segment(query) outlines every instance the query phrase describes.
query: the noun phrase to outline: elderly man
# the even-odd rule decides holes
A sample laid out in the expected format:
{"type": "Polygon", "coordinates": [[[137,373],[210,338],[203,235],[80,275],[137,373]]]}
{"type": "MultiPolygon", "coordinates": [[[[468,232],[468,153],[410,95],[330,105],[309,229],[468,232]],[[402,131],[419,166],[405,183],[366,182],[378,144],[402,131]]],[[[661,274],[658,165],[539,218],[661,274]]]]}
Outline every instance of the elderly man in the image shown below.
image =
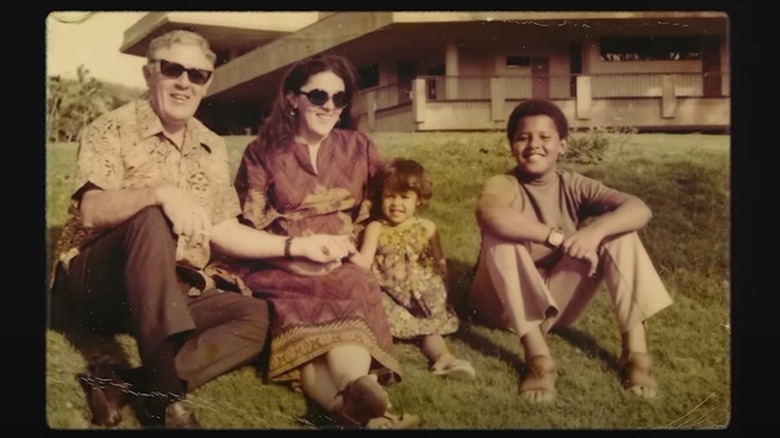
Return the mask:
{"type": "Polygon", "coordinates": [[[226,256],[251,260],[284,256],[335,263],[355,250],[345,237],[315,235],[292,239],[272,235],[241,225],[236,218],[241,212],[237,196],[230,180],[225,142],[193,117],[212,80],[215,57],[206,40],[196,33],[175,30],[154,39],[148,48],[148,62],[143,68],[149,98],[132,102],[104,115],[85,129],[81,138],[70,213],[57,248],[59,258],[50,295],[51,328],[63,330],[69,322],[99,332],[129,331],[136,337],[142,368],[101,372],[93,367],[85,380],[94,423],[110,427],[121,421],[121,409],[129,394],[144,394],[144,406],[153,425],[169,428],[200,427],[185,394],[210,380],[249,362],[263,350],[270,316],[266,302],[244,295],[209,266],[212,249],[226,256]]]}

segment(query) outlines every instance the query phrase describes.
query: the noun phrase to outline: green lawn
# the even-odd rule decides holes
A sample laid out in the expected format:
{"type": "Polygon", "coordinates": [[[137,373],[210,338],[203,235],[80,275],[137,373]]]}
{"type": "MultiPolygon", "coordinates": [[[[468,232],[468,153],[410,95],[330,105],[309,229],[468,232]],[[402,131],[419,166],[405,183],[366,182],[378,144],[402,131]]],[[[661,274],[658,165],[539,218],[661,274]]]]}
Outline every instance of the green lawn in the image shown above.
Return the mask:
{"type": "MultiPolygon", "coordinates": [[[[396,409],[421,414],[424,428],[511,429],[631,429],[640,428],[703,429],[727,427],[731,409],[730,363],[729,208],[729,136],[644,134],[631,136],[625,144],[612,146],[600,165],[567,165],[576,170],[643,198],[655,213],[652,221],[639,233],[676,303],[649,321],[648,339],[660,386],[658,398],[647,402],[626,395],[619,384],[615,360],[620,348],[619,337],[606,293],[599,293],[581,319],[570,329],[552,334],[549,341],[560,370],[558,401],[550,405],[534,405],[520,398],[516,389],[524,368],[522,351],[515,335],[472,324],[464,298],[478,251],[479,238],[473,212],[477,193],[486,177],[507,169],[512,163],[501,133],[427,134],[376,133],[372,136],[384,157],[405,156],[419,160],[428,169],[435,188],[432,203],[425,215],[438,223],[453,279],[451,293],[463,320],[461,331],[448,339],[453,350],[473,363],[479,375],[471,382],[448,381],[430,376],[420,351],[408,344],[397,344],[397,353],[405,368],[405,381],[388,389],[396,409]]],[[[248,366],[200,387],[190,397],[198,403],[198,417],[205,428],[245,429],[249,428],[306,429],[324,425],[300,395],[283,386],[262,384],[255,367],[248,366]]],[[[84,395],[75,378],[89,360],[107,358],[121,364],[138,364],[136,345],[130,336],[65,338],[59,334],[47,331],[46,404],[48,424],[55,429],[92,428],[84,395]]],[[[56,238],[64,221],[76,150],[73,144],[54,144],[47,147],[47,210],[48,238],[56,238]]],[[[234,170],[249,137],[227,137],[234,170]]],[[[127,407],[120,428],[139,427],[131,408],[127,407]]]]}

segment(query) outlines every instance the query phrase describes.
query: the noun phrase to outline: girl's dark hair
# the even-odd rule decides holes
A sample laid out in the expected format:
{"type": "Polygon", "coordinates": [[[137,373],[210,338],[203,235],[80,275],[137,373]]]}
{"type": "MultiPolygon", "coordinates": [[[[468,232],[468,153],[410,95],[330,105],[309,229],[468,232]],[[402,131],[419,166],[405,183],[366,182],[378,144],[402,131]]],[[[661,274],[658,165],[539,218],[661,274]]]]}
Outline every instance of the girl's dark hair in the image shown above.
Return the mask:
{"type": "Polygon", "coordinates": [[[382,190],[389,190],[395,192],[405,192],[411,190],[416,191],[420,203],[419,207],[423,208],[427,206],[432,196],[432,184],[428,180],[424,169],[421,164],[414,160],[402,158],[393,158],[386,163],[381,174],[380,183],[380,197],[382,190]]]}
{"type": "Polygon", "coordinates": [[[322,72],[331,71],[344,81],[345,91],[349,104],[343,108],[340,118],[335,127],[337,128],[355,130],[356,124],[351,115],[351,102],[359,87],[354,66],[347,58],[337,55],[320,54],[300,60],[291,66],[284,75],[268,116],[261,124],[258,131],[257,141],[263,154],[269,154],[287,147],[296,134],[298,123],[298,114],[287,99],[287,94],[298,92],[312,76],[322,72]]]}
{"type": "Polygon", "coordinates": [[[516,106],[510,115],[508,120],[506,134],[510,145],[513,141],[519,124],[522,119],[530,116],[545,115],[551,118],[555,125],[561,139],[567,139],[569,131],[568,120],[560,108],[554,103],[548,100],[534,99],[529,99],[523,101],[516,106]]]}

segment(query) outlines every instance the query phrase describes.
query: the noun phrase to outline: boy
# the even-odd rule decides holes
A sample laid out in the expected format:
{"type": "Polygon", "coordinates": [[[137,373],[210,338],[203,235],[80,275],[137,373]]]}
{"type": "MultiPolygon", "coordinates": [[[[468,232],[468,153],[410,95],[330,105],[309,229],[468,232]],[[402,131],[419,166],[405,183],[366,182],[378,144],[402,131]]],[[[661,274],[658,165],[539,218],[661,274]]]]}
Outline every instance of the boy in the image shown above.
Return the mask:
{"type": "Polygon", "coordinates": [[[648,222],[653,213],[638,197],[608,187],[600,182],[575,173],[558,169],[557,162],[567,149],[568,123],[560,108],[552,102],[530,99],[517,105],[508,119],[507,136],[517,166],[507,173],[491,177],[485,184],[477,202],[476,215],[482,234],[482,244],[477,270],[470,293],[476,316],[488,324],[517,332],[523,346],[527,370],[519,388],[521,395],[533,401],[553,401],[556,396],[557,369],[544,335],[551,329],[571,325],[582,312],[603,279],[609,292],[622,338],[621,373],[624,387],[640,397],[655,397],[657,387],[645,338],[645,320],[671,304],[672,300],[651,262],[636,232],[648,222]],[[594,218],[588,225],[580,226],[587,218],[594,218]]]}

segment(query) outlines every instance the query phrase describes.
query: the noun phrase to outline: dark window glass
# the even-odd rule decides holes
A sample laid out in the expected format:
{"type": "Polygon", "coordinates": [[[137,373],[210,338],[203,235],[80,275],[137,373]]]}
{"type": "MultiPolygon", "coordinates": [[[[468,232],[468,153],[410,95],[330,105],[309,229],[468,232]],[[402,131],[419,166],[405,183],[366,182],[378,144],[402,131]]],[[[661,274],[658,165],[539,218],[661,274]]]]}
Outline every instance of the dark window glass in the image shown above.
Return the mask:
{"type": "Polygon", "coordinates": [[[606,37],[600,39],[599,45],[600,49],[600,57],[602,61],[649,61],[660,60],[664,61],[673,60],[700,60],[700,39],[696,37],[606,37]]]}

